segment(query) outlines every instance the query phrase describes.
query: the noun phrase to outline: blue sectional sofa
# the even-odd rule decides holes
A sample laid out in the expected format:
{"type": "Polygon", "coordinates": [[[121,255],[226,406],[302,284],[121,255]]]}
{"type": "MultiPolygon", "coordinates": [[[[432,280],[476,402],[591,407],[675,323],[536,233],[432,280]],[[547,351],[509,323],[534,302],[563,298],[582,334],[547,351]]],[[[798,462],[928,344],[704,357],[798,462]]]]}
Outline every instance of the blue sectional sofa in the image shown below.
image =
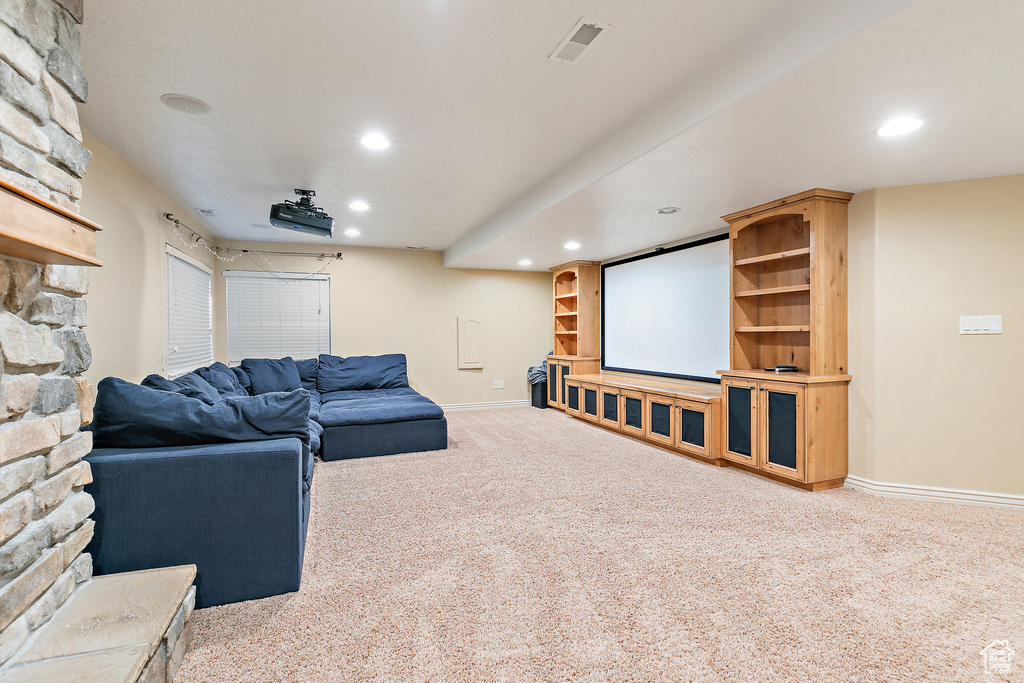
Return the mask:
{"type": "Polygon", "coordinates": [[[291,359],[246,359],[236,368],[217,363],[172,380],[151,374],[139,386],[111,377],[98,383],[93,425],[94,451],[88,456],[94,480],[87,488],[96,501],[96,531],[87,551],[92,553],[96,575],[189,563],[197,565],[197,607],[204,607],[290,592],[300,588],[315,454],[331,460],[447,448],[447,423],[441,408],[409,387],[404,354],[383,356],[342,358],[328,355],[296,362],[291,359]]]}

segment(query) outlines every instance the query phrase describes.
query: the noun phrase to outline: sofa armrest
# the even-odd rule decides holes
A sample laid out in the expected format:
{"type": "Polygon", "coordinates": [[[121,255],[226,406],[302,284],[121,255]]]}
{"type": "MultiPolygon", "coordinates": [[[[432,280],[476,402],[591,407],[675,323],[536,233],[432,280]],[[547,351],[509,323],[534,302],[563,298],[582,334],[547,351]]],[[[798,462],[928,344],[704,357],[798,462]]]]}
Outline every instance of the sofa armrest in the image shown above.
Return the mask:
{"type": "Polygon", "coordinates": [[[96,499],[95,534],[89,546],[97,575],[184,564],[196,564],[197,608],[297,591],[301,576],[304,532],[303,495],[303,445],[297,437],[271,440],[166,448],[98,448],[85,458],[92,468],[93,483],[85,489],[96,499]]]}

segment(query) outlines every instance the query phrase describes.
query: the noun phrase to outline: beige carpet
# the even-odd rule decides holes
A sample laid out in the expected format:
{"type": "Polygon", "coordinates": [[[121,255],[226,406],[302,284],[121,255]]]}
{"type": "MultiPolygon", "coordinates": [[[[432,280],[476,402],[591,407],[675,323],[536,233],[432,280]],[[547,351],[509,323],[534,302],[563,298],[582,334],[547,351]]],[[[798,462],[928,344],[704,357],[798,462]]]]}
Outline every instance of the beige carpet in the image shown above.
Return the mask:
{"type": "Polygon", "coordinates": [[[882,499],[846,489],[812,495],[737,471],[706,466],[583,423],[555,411],[525,408],[451,413],[448,451],[317,464],[303,587],[293,594],[195,612],[195,640],[175,681],[195,681],[553,681],[941,681],[1004,680],[983,674],[981,648],[1005,637],[1019,653],[1009,680],[1024,681],[1024,515],[1006,510],[882,499]]]}

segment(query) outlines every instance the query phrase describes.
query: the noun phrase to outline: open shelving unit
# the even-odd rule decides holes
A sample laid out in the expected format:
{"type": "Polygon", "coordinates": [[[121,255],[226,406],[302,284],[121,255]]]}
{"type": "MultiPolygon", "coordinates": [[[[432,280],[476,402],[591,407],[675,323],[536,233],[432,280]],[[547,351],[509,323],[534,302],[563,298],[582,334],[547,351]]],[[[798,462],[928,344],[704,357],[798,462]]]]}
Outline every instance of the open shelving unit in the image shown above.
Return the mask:
{"type": "Polygon", "coordinates": [[[554,356],[574,356],[593,357],[599,355],[599,263],[578,261],[553,268],[554,334],[554,356]]]}
{"type": "Polygon", "coordinates": [[[567,390],[566,379],[570,374],[598,372],[600,365],[600,262],[576,261],[552,268],[553,278],[553,354],[548,357],[548,405],[563,410],[567,409],[567,390]]]}
{"type": "Polygon", "coordinates": [[[722,371],[722,458],[759,473],[815,491],[841,486],[847,473],[848,396],[847,351],[847,204],[854,196],[849,193],[815,189],[722,217],[730,224],[731,288],[731,325],[730,370],[722,371]],[[765,369],[784,365],[796,366],[796,373],[777,373],[765,369]]]}
{"type": "Polygon", "coordinates": [[[730,224],[732,271],[732,309],[731,370],[752,370],[781,365],[795,365],[799,371],[817,375],[841,375],[846,373],[846,205],[852,194],[825,190],[813,190],[782,200],[724,217],[730,224]]]}

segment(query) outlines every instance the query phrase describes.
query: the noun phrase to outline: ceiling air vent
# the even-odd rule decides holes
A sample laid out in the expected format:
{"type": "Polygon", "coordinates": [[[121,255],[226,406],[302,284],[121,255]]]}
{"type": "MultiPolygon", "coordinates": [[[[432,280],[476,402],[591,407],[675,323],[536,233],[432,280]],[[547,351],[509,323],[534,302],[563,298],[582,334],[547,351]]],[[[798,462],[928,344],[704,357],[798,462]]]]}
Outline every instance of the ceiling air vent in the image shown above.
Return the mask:
{"type": "Polygon", "coordinates": [[[568,64],[575,64],[603,32],[607,30],[610,26],[585,19],[581,19],[561,42],[548,59],[568,64]]]}
{"type": "Polygon", "coordinates": [[[197,208],[197,211],[204,216],[208,217],[212,217],[216,214],[213,209],[207,209],[197,208]]]}

